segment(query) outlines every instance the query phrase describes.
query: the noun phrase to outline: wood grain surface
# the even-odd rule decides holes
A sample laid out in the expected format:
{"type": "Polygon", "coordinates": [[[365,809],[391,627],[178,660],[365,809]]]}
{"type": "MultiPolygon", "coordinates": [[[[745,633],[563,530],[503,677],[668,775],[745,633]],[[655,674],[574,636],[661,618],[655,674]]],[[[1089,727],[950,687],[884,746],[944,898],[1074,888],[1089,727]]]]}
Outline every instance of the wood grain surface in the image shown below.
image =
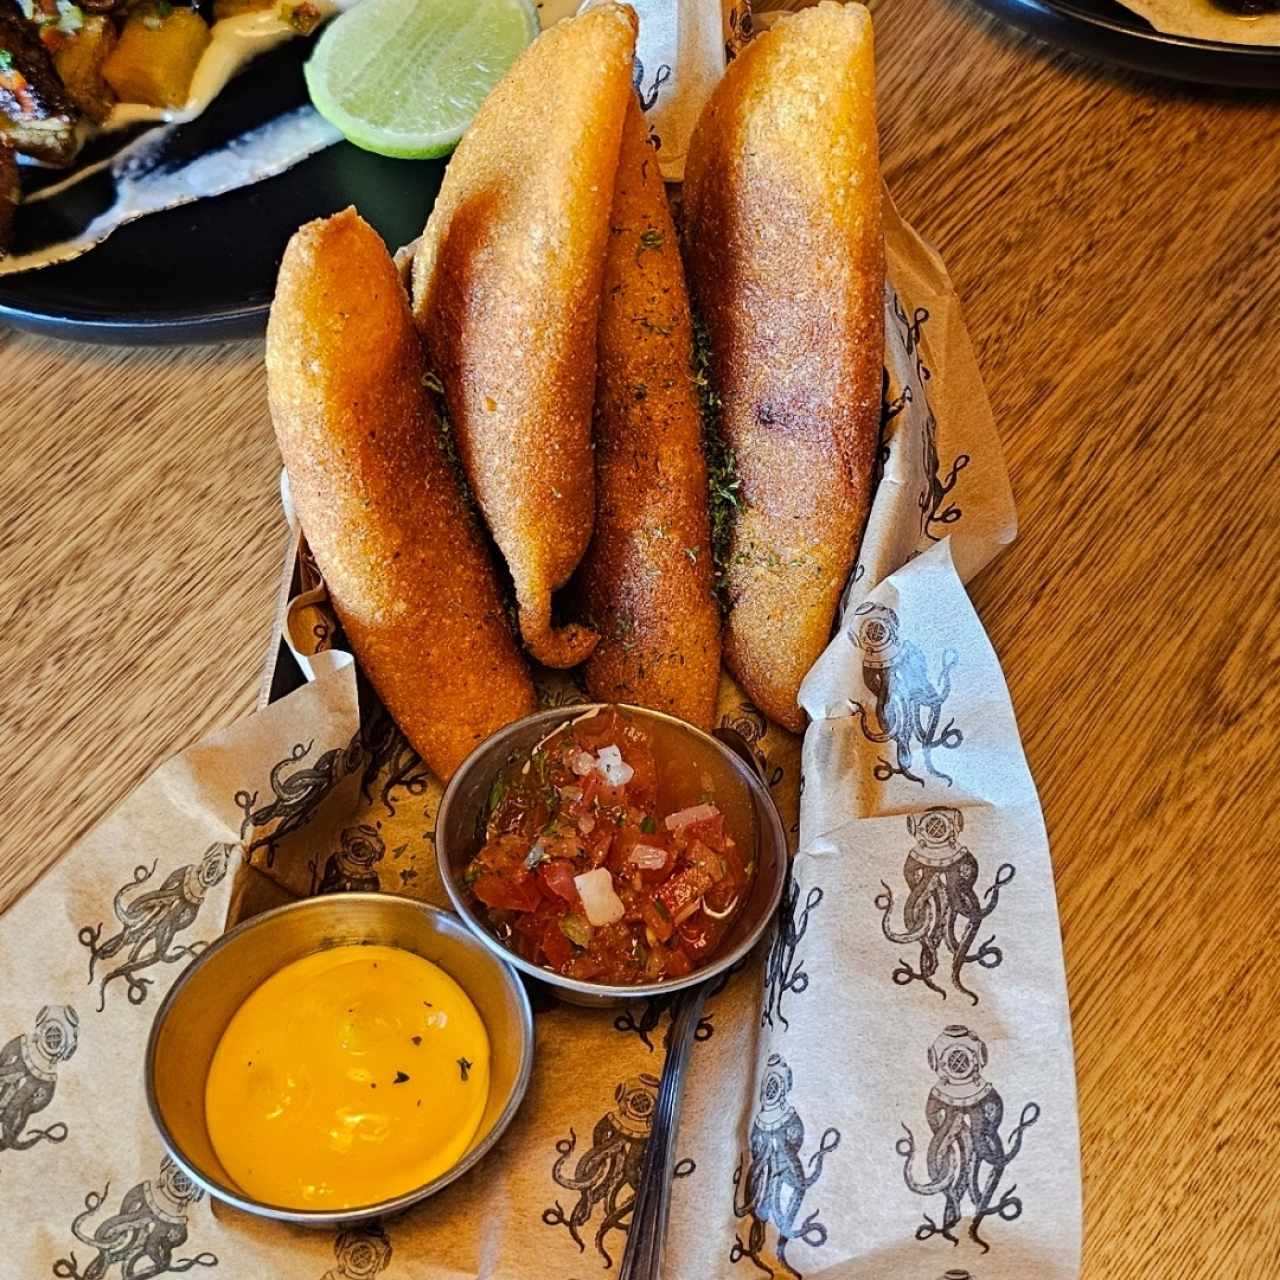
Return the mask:
{"type": "MultiPolygon", "coordinates": [[[[1086,1280],[1269,1280],[1280,1272],[1280,906],[1275,893],[1280,799],[1280,408],[1280,99],[1182,87],[1094,66],[1010,31],[962,0],[876,5],[885,175],[901,209],[942,251],[961,294],[1010,462],[1021,522],[1020,540],[974,585],[975,598],[1004,664],[1048,823],[1057,871],[1078,1057],[1086,1199],[1086,1280]]],[[[259,344],[130,352],[74,346],[0,332],[6,446],[0,456],[0,603],[7,667],[0,689],[0,905],[6,905],[165,756],[251,707],[259,682],[284,540],[259,344]]]]}

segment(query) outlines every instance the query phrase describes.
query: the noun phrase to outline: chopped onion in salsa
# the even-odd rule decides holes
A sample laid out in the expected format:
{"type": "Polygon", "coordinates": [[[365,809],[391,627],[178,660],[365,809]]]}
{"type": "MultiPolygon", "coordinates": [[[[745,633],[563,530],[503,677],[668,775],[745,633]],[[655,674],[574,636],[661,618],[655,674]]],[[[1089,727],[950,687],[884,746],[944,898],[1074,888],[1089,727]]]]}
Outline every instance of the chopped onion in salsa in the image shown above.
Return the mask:
{"type": "Polygon", "coordinates": [[[710,961],[742,907],[755,872],[726,827],[725,815],[693,761],[681,789],[661,784],[682,762],[656,759],[650,736],[620,709],[609,708],[571,722],[547,737],[529,754],[510,760],[491,790],[484,845],[469,864],[465,879],[498,935],[527,960],[571,978],[615,984],[641,984],[690,973],[710,961]],[[668,789],[698,800],[666,803],[668,789]]]}

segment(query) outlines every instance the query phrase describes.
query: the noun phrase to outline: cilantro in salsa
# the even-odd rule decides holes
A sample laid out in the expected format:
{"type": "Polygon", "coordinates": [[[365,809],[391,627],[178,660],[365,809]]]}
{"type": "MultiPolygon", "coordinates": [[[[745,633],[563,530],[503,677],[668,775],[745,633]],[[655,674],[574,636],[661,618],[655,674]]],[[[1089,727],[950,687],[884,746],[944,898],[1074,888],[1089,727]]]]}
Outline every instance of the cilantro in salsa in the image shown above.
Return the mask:
{"type": "Polygon", "coordinates": [[[491,788],[484,845],[468,865],[464,879],[498,936],[527,960],[572,978],[620,984],[641,984],[690,973],[712,959],[746,899],[754,873],[726,826],[725,815],[690,769],[683,791],[699,802],[676,807],[665,793],[661,778],[680,773],[680,761],[657,761],[649,735],[620,709],[610,708],[567,724],[504,769],[491,788]]]}

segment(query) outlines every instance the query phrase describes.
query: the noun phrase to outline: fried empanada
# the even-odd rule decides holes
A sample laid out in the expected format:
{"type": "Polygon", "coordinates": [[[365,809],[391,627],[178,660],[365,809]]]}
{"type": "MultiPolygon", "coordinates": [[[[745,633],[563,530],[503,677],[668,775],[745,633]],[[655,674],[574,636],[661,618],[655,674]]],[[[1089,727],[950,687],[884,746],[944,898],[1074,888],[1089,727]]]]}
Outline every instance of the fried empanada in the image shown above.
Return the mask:
{"type": "Polygon", "coordinates": [[[631,96],[636,20],[630,8],[610,3],[554,26],[530,46],[485,101],[450,162],[413,263],[414,310],[433,369],[440,379],[457,445],[472,491],[513,577],[524,644],[546,666],[567,667],[584,660],[597,640],[594,631],[577,624],[553,628],[551,594],[570,578],[591,538],[595,507],[591,431],[600,282],[623,119],[631,96]]]}
{"type": "Polygon", "coordinates": [[[710,337],[712,376],[722,401],[722,430],[737,459],[741,500],[727,565],[726,663],[768,717],[797,732],[805,723],[796,699],[801,682],[828,642],[838,600],[853,564],[867,514],[879,424],[883,342],[884,275],[871,19],[863,5],[825,2],[786,18],[750,43],[731,65],[708,101],[691,138],[684,189],[686,250],[691,292],[710,337]]]}
{"type": "Polygon", "coordinates": [[[586,666],[586,685],[593,699],[634,703],[675,714],[707,730],[712,726],[720,666],[719,609],[713,594],[706,469],[702,451],[699,401],[691,375],[692,329],[684,275],[664,184],[639,105],[633,97],[624,127],[609,230],[600,315],[595,417],[597,506],[594,536],[578,575],[587,609],[601,637],[586,666]]]}
{"type": "Polygon", "coordinates": [[[302,526],[354,653],[396,722],[436,775],[446,780],[472,749],[496,729],[536,709],[528,670],[505,615],[496,571],[443,445],[439,422],[424,387],[422,350],[403,285],[383,243],[370,226],[350,210],[305,225],[292,237],[282,261],[267,333],[266,359],[271,413],[302,526]]]}

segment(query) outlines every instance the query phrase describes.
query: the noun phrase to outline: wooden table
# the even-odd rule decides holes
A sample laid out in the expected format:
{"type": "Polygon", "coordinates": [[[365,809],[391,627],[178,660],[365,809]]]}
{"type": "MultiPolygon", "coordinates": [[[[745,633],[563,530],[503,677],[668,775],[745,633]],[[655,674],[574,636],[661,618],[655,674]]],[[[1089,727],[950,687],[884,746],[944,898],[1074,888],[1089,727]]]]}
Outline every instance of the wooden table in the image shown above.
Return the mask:
{"type": "MultiPolygon", "coordinates": [[[[1280,724],[1280,341],[1280,100],[1184,88],[1102,69],[1048,50],[956,0],[918,0],[877,14],[886,177],[903,212],[941,248],[960,291],[1009,457],[1022,525],[1020,540],[975,585],[974,594],[1006,670],[1053,841],[1074,1015],[1086,1166],[1086,1280],[1143,1280],[1176,1275],[1264,1280],[1280,1271],[1280,906],[1276,906],[1280,724]]],[[[0,468],[0,583],[9,674],[1,690],[0,905],[5,905],[168,754],[251,707],[258,687],[284,541],[259,344],[127,352],[0,333],[0,375],[8,424],[0,468]]]]}

